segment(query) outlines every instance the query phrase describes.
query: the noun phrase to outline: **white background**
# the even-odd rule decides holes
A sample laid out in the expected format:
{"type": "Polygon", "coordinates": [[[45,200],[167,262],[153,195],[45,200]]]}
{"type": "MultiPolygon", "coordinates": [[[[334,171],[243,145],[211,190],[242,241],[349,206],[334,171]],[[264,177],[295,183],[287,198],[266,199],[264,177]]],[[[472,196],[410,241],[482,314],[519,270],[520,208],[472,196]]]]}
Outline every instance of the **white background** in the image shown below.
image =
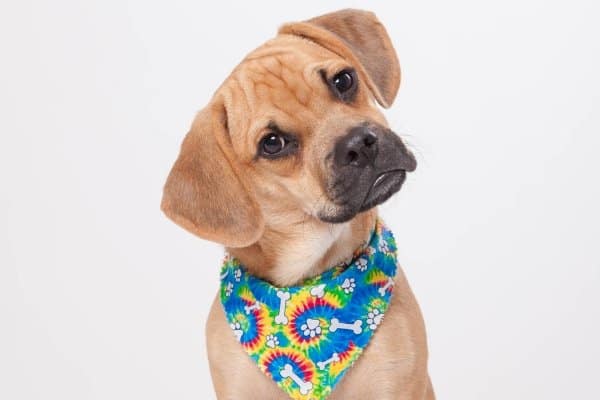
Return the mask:
{"type": "Polygon", "coordinates": [[[388,119],[417,152],[420,165],[400,193],[380,210],[398,238],[401,261],[425,315],[431,351],[430,370],[439,399],[600,399],[598,384],[600,349],[599,162],[600,140],[600,37],[598,1],[369,1],[267,2],[137,1],[1,1],[0,21],[0,399],[213,399],[204,345],[204,322],[217,285],[221,248],[194,237],[167,220],[159,211],[162,185],[191,120],[243,55],[272,36],[281,23],[308,18],[335,9],[351,6],[373,9],[386,25],[399,54],[403,70],[403,84],[388,119]]]}

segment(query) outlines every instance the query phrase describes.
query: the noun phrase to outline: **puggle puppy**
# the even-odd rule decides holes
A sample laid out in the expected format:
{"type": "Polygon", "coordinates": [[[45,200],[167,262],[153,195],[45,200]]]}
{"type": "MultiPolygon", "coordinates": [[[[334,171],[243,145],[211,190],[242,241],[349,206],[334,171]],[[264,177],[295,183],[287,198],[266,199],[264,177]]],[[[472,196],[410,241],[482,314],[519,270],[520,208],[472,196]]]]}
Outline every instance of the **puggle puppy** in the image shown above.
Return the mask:
{"type": "Polygon", "coordinates": [[[415,158],[387,123],[378,105],[387,109],[394,102],[400,83],[400,65],[387,32],[373,13],[357,10],[342,10],[301,22],[282,25],[277,36],[247,55],[218,89],[209,104],[197,114],[166,182],[161,208],[169,218],[196,236],[225,245],[227,255],[221,273],[221,289],[211,308],[206,333],[211,374],[218,399],[249,400],[301,399],[364,400],[435,399],[427,369],[427,344],[421,312],[402,271],[396,265],[394,239],[377,216],[376,207],[400,189],[408,173],[416,168],[415,158]]]}

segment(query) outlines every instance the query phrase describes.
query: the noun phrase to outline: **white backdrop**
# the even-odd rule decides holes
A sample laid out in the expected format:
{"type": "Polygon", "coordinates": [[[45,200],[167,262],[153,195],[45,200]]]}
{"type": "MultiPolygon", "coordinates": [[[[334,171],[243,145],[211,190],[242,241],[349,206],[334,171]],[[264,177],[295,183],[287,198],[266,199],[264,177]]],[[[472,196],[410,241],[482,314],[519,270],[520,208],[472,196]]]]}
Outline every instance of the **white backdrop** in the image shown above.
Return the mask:
{"type": "Polygon", "coordinates": [[[348,6],[373,9],[389,30],[401,60],[404,80],[396,103],[385,115],[416,151],[420,164],[399,195],[380,210],[397,235],[402,263],[423,310],[429,334],[431,374],[439,399],[600,399],[598,380],[600,349],[599,162],[600,134],[600,18],[597,1],[377,1],[216,2],[170,0],[163,2],[112,0],[0,1],[0,399],[34,399],[213,399],[204,345],[204,322],[217,285],[221,248],[196,238],[169,222],[159,211],[161,187],[194,114],[246,53],[273,35],[280,24],[348,6]]]}

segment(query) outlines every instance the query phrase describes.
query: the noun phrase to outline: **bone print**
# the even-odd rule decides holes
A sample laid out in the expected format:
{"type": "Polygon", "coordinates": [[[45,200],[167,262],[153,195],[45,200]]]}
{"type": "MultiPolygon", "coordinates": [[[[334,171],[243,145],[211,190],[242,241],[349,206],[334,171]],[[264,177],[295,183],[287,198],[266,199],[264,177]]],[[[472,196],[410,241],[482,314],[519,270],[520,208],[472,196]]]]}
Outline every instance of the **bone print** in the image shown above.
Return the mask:
{"type": "Polygon", "coordinates": [[[251,311],[256,310],[260,310],[260,303],[259,301],[255,301],[255,303],[249,306],[244,306],[245,312],[246,314],[250,314],[251,311]]]}
{"type": "Polygon", "coordinates": [[[280,375],[283,379],[288,377],[292,379],[300,388],[300,394],[307,395],[311,391],[313,386],[311,382],[304,381],[298,376],[294,372],[291,364],[285,364],[284,368],[280,370],[280,375]]]}
{"type": "Polygon", "coordinates": [[[362,332],[362,320],[357,320],[352,323],[346,323],[340,322],[337,318],[333,318],[330,322],[329,331],[334,332],[339,329],[345,330],[349,330],[353,332],[358,335],[362,332]]]}
{"type": "Polygon", "coordinates": [[[324,284],[322,284],[311,288],[310,293],[313,296],[318,298],[322,298],[323,297],[325,293],[324,289],[326,285],[324,284]]]}
{"type": "Polygon", "coordinates": [[[324,370],[326,366],[334,362],[338,362],[340,361],[339,354],[336,352],[334,352],[330,358],[324,361],[321,361],[317,362],[317,366],[320,370],[324,370]]]}
{"type": "Polygon", "coordinates": [[[388,277],[388,280],[386,284],[382,287],[378,289],[379,292],[381,296],[385,296],[387,289],[392,287],[394,284],[394,280],[390,277],[388,277]]]}
{"type": "Polygon", "coordinates": [[[287,302],[290,298],[291,297],[289,292],[285,292],[280,290],[277,291],[277,296],[280,300],[280,303],[279,312],[276,316],[274,320],[276,324],[284,324],[284,325],[288,323],[288,319],[285,315],[285,311],[287,303],[287,302]]]}

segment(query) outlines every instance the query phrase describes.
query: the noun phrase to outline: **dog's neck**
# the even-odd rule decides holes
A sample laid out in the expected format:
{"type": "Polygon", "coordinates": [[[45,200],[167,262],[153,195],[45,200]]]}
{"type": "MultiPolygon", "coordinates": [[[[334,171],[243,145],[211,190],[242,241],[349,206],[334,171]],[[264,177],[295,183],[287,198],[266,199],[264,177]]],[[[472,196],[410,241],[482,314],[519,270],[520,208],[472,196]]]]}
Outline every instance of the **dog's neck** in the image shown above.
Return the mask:
{"type": "Polygon", "coordinates": [[[265,227],[264,234],[258,242],[246,248],[227,248],[228,252],[242,263],[250,273],[268,281],[278,286],[290,286],[295,285],[310,277],[316,276],[341,262],[350,260],[355,250],[367,241],[370,233],[375,224],[377,211],[373,209],[357,216],[349,222],[338,224],[329,224],[313,218],[308,219],[304,217],[296,222],[284,221],[273,222],[265,227]]]}

